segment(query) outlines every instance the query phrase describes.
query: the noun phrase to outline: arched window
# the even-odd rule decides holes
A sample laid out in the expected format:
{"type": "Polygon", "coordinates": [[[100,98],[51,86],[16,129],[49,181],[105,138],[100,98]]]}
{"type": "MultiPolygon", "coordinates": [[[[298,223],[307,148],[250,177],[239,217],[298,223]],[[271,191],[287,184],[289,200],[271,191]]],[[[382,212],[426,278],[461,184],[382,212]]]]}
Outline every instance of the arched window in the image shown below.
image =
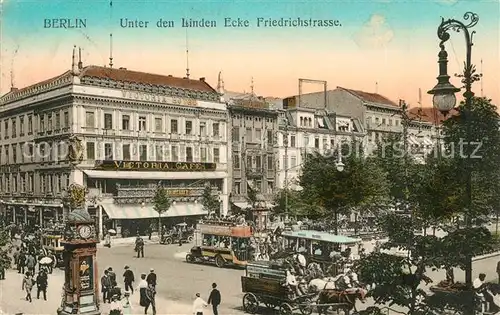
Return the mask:
{"type": "Polygon", "coordinates": [[[304,120],[303,117],[300,117],[300,126],[303,126],[304,121],[302,120],[304,120]]]}
{"type": "Polygon", "coordinates": [[[310,118],[308,118],[308,126],[311,127],[312,127],[312,119],[310,118]]]}

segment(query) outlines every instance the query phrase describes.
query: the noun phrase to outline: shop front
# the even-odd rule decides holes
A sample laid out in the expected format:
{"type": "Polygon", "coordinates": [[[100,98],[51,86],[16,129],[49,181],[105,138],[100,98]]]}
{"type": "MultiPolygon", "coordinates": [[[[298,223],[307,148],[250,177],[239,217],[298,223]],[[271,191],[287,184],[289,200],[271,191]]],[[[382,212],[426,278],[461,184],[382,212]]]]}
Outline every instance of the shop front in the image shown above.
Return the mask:
{"type": "Polygon", "coordinates": [[[97,192],[99,208],[98,213],[101,217],[100,231],[105,232],[112,229],[120,236],[125,237],[139,235],[147,235],[151,231],[157,232],[160,219],[163,227],[168,228],[178,223],[183,223],[195,225],[200,218],[208,214],[201,203],[204,190],[207,185],[211,187],[212,195],[220,200],[227,209],[227,172],[219,171],[216,164],[191,162],[175,163],[167,162],[101,161],[96,164],[96,168],[91,170],[85,170],[85,185],[91,189],[97,192]],[[156,190],[159,186],[166,189],[172,203],[169,209],[160,215],[155,210],[152,201],[156,190]]]}

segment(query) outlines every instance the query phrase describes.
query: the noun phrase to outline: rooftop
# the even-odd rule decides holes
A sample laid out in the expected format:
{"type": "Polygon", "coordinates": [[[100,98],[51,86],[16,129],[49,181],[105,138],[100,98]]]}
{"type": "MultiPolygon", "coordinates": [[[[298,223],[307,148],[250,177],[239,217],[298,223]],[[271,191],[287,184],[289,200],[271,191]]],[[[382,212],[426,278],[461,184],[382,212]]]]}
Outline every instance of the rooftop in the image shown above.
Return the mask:
{"type": "Polygon", "coordinates": [[[352,94],[360,99],[365,102],[369,103],[373,103],[387,105],[397,107],[399,107],[399,105],[386,97],[380,94],[376,93],[371,93],[358,90],[349,89],[341,87],[337,87],[337,89],[345,90],[346,91],[352,94]]]}
{"type": "Polygon", "coordinates": [[[439,125],[449,117],[457,114],[457,110],[452,110],[446,118],[439,110],[433,107],[415,107],[409,109],[408,112],[410,118],[415,120],[419,120],[430,123],[435,125],[439,125]]]}

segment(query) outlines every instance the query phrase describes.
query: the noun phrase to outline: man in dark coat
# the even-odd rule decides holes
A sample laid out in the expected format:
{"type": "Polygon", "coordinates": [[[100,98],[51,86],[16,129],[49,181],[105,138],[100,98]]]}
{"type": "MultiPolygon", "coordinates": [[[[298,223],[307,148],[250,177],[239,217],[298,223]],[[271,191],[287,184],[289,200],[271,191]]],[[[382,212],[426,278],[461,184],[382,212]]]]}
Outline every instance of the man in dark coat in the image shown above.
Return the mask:
{"type": "Polygon", "coordinates": [[[208,299],[207,303],[212,305],[213,313],[214,315],[218,315],[218,306],[220,305],[221,301],[221,296],[220,292],[217,288],[217,284],[213,282],[212,286],[212,290],[208,299]]]}
{"type": "Polygon", "coordinates": [[[146,280],[148,284],[148,285],[152,285],[155,288],[157,284],[157,277],[156,272],[155,274],[153,267],[152,269],[151,267],[150,272],[147,277],[146,280]]]}
{"type": "Polygon", "coordinates": [[[116,275],[112,268],[113,267],[110,267],[107,269],[109,278],[110,278],[112,287],[113,287],[117,286],[116,275]]]}
{"type": "Polygon", "coordinates": [[[129,266],[125,266],[125,271],[123,275],[124,279],[125,291],[129,291],[133,294],[134,291],[133,286],[133,282],[135,281],[134,277],[134,273],[130,270],[129,266]]]}
{"type": "Polygon", "coordinates": [[[46,292],[48,284],[47,274],[44,271],[40,271],[36,279],[37,291],[37,299],[40,299],[40,295],[41,291],[43,293],[43,297],[45,301],[47,300],[46,296],[46,292]]]}
{"type": "Polygon", "coordinates": [[[139,236],[136,238],[135,245],[135,249],[137,253],[137,258],[144,258],[144,241],[141,236],[139,236]]]}
{"type": "Polygon", "coordinates": [[[104,274],[101,278],[101,288],[103,303],[109,302],[110,304],[111,295],[110,297],[110,292],[113,286],[112,285],[111,279],[110,279],[108,270],[105,270],[104,274]]]}

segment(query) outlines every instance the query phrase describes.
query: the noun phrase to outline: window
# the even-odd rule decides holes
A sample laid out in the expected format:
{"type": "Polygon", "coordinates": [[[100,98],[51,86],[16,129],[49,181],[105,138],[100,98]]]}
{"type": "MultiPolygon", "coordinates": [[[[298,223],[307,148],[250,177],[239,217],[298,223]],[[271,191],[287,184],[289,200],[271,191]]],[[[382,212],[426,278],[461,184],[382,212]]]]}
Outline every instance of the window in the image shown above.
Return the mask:
{"type": "Polygon", "coordinates": [[[291,135],[290,138],[290,147],[294,148],[296,146],[295,139],[295,135],[291,135]]]}
{"type": "Polygon", "coordinates": [[[394,120],[390,119],[388,121],[389,126],[392,126],[393,125],[393,121],[394,120]]]}
{"type": "Polygon", "coordinates": [[[327,140],[328,139],[324,138],[322,140],[323,149],[326,150],[327,148],[327,140]]]}
{"type": "Polygon", "coordinates": [[[200,122],[200,136],[206,136],[206,123],[204,122],[200,122]]]}
{"type": "Polygon", "coordinates": [[[29,177],[28,186],[29,184],[29,191],[33,191],[34,189],[34,185],[33,174],[30,174],[29,177]]]}
{"type": "Polygon", "coordinates": [[[131,155],[130,144],[122,144],[122,156],[123,160],[130,161],[131,159],[131,155]]]}
{"type": "MultiPolygon", "coordinates": [[[[86,127],[90,128],[94,128],[95,126],[95,119],[94,112],[86,112],[86,127]]],[[[43,128],[42,126],[43,131],[45,130],[44,126],[43,128]]],[[[41,120],[42,118],[44,116],[41,116],[41,120]]],[[[43,123],[40,124],[43,125],[43,123]]]]}
{"type": "Polygon", "coordinates": [[[69,127],[69,112],[64,112],[64,127],[67,127],[65,128],[69,127]]]}
{"type": "Polygon", "coordinates": [[[162,132],[163,130],[163,125],[162,118],[157,118],[159,117],[155,118],[155,131],[158,132],[162,132]]]}
{"type": "Polygon", "coordinates": [[[112,123],[113,117],[111,113],[105,113],[104,116],[104,129],[113,129],[113,125],[112,123]]]}
{"type": "Polygon", "coordinates": [[[307,148],[309,144],[309,136],[305,135],[304,135],[303,139],[304,143],[304,147],[307,148]]]}
{"type": "Polygon", "coordinates": [[[60,118],[60,113],[56,113],[55,118],[55,129],[59,129],[61,128],[60,123],[61,125],[60,118]]]}
{"type": "Polygon", "coordinates": [[[16,123],[16,118],[13,118],[12,121],[11,125],[12,127],[12,138],[15,138],[17,136],[16,123]]]}
{"type": "Polygon", "coordinates": [[[330,140],[330,149],[331,147],[332,151],[335,146],[335,139],[333,138],[331,139],[330,140]]]}
{"type": "Polygon", "coordinates": [[[52,114],[48,114],[48,131],[52,131],[53,129],[53,119],[52,114]]]}
{"type": "Polygon", "coordinates": [[[139,116],[139,131],[146,131],[146,116],[139,116]]]}
{"type": "Polygon", "coordinates": [[[253,141],[252,136],[252,129],[250,128],[246,128],[246,140],[247,142],[251,142],[253,141]]]}
{"type": "Polygon", "coordinates": [[[39,124],[40,130],[38,131],[43,132],[47,131],[46,130],[45,121],[45,114],[40,114],[39,119],[39,124]]]}
{"type": "Polygon", "coordinates": [[[5,157],[6,164],[10,164],[10,158],[9,145],[5,145],[4,147],[5,157]]]}
{"type": "MultiPolygon", "coordinates": [[[[193,122],[189,120],[187,120],[186,123],[186,134],[189,135],[193,132],[193,122]]],[[[200,127],[201,129],[201,126],[200,127]]]]}
{"type": "Polygon", "coordinates": [[[262,168],[262,157],[260,156],[256,156],[255,159],[256,169],[260,171],[262,168]]]}
{"type": "Polygon", "coordinates": [[[274,192],[274,182],[272,181],[268,181],[267,184],[267,193],[269,194],[273,194],[274,192]]]}
{"type": "Polygon", "coordinates": [[[207,148],[200,148],[201,162],[207,162],[207,148]]]}
{"type": "Polygon", "coordinates": [[[386,125],[386,119],[384,118],[382,118],[382,125],[386,125]]]}
{"type": "Polygon", "coordinates": [[[234,185],[234,193],[239,195],[240,193],[241,195],[241,182],[235,182],[234,185]]]}
{"type": "Polygon", "coordinates": [[[259,142],[260,142],[262,137],[261,130],[262,129],[256,129],[255,132],[256,136],[254,137],[256,137],[256,141],[259,142]]]}
{"type": "Polygon", "coordinates": [[[320,144],[319,139],[320,138],[315,138],[315,148],[318,149],[319,149],[320,144]]]}
{"type": "Polygon", "coordinates": [[[93,142],[87,142],[87,160],[95,160],[95,143],[93,142]]]}
{"type": "Polygon", "coordinates": [[[213,136],[215,137],[219,137],[220,135],[220,124],[218,123],[213,123],[212,127],[213,131],[213,136]]]}
{"type": "MultiPolygon", "coordinates": [[[[175,119],[171,119],[171,128],[170,132],[173,134],[177,134],[178,132],[178,121],[175,119]]],[[[177,161],[176,159],[175,161],[177,161]]]]}
{"type": "Polygon", "coordinates": [[[24,116],[21,116],[20,119],[20,136],[23,136],[25,132],[24,120],[24,116]]]}
{"type": "Polygon", "coordinates": [[[105,155],[104,159],[107,160],[113,160],[113,148],[111,143],[105,143],[104,147],[105,155]]]}
{"type": "Polygon", "coordinates": [[[300,117],[300,126],[303,126],[304,122],[304,121],[303,117],[300,117]]]}
{"type": "Polygon", "coordinates": [[[267,169],[269,170],[273,170],[274,168],[274,159],[272,155],[268,155],[267,158],[267,169]]]}
{"type": "Polygon", "coordinates": [[[155,151],[156,161],[164,161],[165,158],[164,155],[163,145],[156,145],[155,147],[155,151]]]}
{"type": "Polygon", "coordinates": [[[220,163],[220,149],[218,148],[214,148],[214,163],[220,163]]]}
{"type": "Polygon", "coordinates": [[[16,164],[17,164],[17,145],[13,145],[12,147],[12,151],[13,163],[16,164]]]}
{"type": "Polygon", "coordinates": [[[33,131],[33,120],[31,115],[29,116],[28,117],[28,134],[31,134],[33,131]]]}
{"type": "Polygon", "coordinates": [[[240,141],[239,128],[240,127],[233,127],[232,132],[232,141],[238,142],[240,141]]]}
{"type": "Polygon", "coordinates": [[[272,146],[274,143],[273,131],[271,130],[267,130],[267,144],[270,146],[272,146]]]}
{"type": "Polygon", "coordinates": [[[140,145],[139,148],[139,160],[142,161],[147,161],[147,145],[140,145]]]}
{"type": "Polygon", "coordinates": [[[288,169],[288,165],[287,156],[285,156],[283,157],[283,161],[282,165],[284,170],[287,169],[288,169]]]}
{"type": "Polygon", "coordinates": [[[122,115],[122,130],[130,130],[130,116],[128,115],[122,115]]]}
{"type": "Polygon", "coordinates": [[[238,154],[233,154],[233,165],[234,169],[240,169],[240,158],[238,154]]]}
{"type": "Polygon", "coordinates": [[[171,160],[175,162],[179,161],[178,151],[178,147],[176,146],[172,146],[171,151],[171,160]]]}
{"type": "Polygon", "coordinates": [[[297,166],[297,160],[296,156],[291,156],[291,163],[290,167],[293,168],[297,166]]]}
{"type": "Polygon", "coordinates": [[[7,119],[4,121],[4,125],[5,129],[4,127],[5,133],[4,138],[7,139],[9,138],[8,129],[9,131],[9,123],[7,119]]]}
{"type": "Polygon", "coordinates": [[[252,156],[248,155],[247,157],[246,168],[248,170],[253,168],[253,163],[252,156]]]}
{"type": "Polygon", "coordinates": [[[193,148],[189,147],[186,147],[186,162],[193,162],[193,148]]]}
{"type": "Polygon", "coordinates": [[[311,127],[312,127],[312,119],[310,118],[308,118],[308,126],[311,127]]]}

